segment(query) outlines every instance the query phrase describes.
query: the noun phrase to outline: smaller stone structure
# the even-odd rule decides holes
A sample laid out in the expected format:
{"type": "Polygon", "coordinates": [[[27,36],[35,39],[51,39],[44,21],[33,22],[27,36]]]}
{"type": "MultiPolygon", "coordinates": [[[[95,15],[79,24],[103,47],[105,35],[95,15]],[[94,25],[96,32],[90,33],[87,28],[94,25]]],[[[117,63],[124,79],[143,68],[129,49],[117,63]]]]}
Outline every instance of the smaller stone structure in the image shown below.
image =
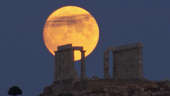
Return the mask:
{"type": "Polygon", "coordinates": [[[137,43],[131,44],[119,46],[117,47],[111,47],[107,49],[104,53],[104,75],[105,79],[108,79],[109,77],[109,52],[111,51],[113,55],[113,74],[112,74],[114,79],[117,80],[143,80],[144,78],[143,74],[142,59],[142,52],[143,44],[139,42],[137,43]]]}
{"type": "Polygon", "coordinates": [[[136,80],[140,80],[144,79],[143,72],[142,59],[143,61],[142,56],[142,52],[143,44],[141,43],[134,43],[136,44],[132,44],[116,47],[114,48],[112,52],[113,52],[114,64],[114,72],[113,76],[114,74],[114,79],[118,80],[121,79],[136,80]]]}

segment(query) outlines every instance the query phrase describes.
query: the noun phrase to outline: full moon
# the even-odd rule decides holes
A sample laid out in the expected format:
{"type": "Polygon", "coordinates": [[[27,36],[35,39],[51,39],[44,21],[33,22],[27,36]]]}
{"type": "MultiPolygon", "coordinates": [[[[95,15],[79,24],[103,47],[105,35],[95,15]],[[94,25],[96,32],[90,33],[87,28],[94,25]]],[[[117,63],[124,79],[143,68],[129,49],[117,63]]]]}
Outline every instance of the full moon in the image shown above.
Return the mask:
{"type": "MultiPolygon", "coordinates": [[[[88,56],[95,48],[98,42],[99,38],[99,30],[98,25],[94,17],[86,10],[82,8],[75,6],[64,6],[51,13],[47,19],[44,26],[43,33],[43,37],[45,45],[49,51],[52,55],[55,55],[55,51],[59,50],[56,47],[67,44],[72,44],[72,46],[82,46],[85,51],[85,56],[88,56]]],[[[81,58],[81,53],[78,51],[74,51],[74,61],[80,60],[81,58]]]]}

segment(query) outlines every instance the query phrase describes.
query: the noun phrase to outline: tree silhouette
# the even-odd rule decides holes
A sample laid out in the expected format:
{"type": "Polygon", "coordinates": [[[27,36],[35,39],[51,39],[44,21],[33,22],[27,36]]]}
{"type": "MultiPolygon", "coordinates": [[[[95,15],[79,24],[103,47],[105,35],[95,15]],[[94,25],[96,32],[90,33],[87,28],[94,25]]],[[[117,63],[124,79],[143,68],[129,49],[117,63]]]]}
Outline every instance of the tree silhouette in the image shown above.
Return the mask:
{"type": "Polygon", "coordinates": [[[8,92],[8,96],[9,95],[13,96],[22,95],[22,90],[17,86],[11,86],[13,87],[9,88],[8,92]]]}

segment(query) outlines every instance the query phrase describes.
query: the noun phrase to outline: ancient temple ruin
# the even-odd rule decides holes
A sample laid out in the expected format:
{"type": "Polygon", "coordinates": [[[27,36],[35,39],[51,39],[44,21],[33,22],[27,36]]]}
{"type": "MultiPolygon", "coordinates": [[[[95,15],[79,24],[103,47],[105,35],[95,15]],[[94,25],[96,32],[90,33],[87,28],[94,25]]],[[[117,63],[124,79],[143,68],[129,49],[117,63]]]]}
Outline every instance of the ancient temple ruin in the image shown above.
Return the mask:
{"type": "Polygon", "coordinates": [[[107,79],[111,79],[111,77],[109,73],[109,52],[112,52],[113,58],[113,66],[112,71],[113,69],[112,75],[112,79],[117,80],[140,80],[144,79],[143,73],[142,58],[142,52],[143,44],[139,42],[139,43],[124,45],[116,47],[109,47],[104,53],[104,78],[107,79]]]}
{"type": "MultiPolygon", "coordinates": [[[[46,87],[41,95],[42,96],[65,96],[60,94],[67,94],[65,93],[73,94],[69,96],[89,96],[88,93],[95,90],[104,90],[100,92],[104,92],[102,96],[113,96],[111,95],[107,95],[111,92],[112,94],[112,91],[105,92],[107,90],[112,90],[117,87],[120,87],[120,91],[122,88],[119,85],[125,86],[126,84],[130,84],[129,81],[132,82],[149,82],[148,80],[144,79],[143,73],[142,56],[142,52],[143,44],[139,42],[140,43],[136,43],[125,45],[114,47],[110,47],[106,50],[104,52],[104,78],[100,78],[96,79],[92,78],[87,78],[86,73],[85,54],[85,50],[80,46],[73,46],[70,44],[58,47],[58,51],[55,52],[55,58],[54,56],[55,62],[55,66],[54,81],[51,85],[46,87]],[[81,67],[80,75],[79,77],[76,70],[74,67],[74,50],[79,50],[81,53],[81,67]],[[109,61],[110,57],[109,56],[109,52],[111,52],[113,56],[113,60],[112,64],[113,64],[112,72],[112,76],[110,76],[109,71],[109,61]]],[[[97,96],[99,95],[95,95],[93,96],[97,96]]]]}

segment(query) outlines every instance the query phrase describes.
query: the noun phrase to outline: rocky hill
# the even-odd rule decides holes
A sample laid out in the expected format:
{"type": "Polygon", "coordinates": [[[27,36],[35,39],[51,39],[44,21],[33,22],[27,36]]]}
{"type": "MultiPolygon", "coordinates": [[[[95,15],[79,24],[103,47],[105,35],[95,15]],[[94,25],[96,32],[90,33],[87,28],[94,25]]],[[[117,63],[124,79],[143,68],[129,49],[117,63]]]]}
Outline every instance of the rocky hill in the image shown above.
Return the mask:
{"type": "Polygon", "coordinates": [[[73,86],[69,85],[71,86],[60,85],[57,85],[58,87],[57,86],[56,88],[56,84],[52,84],[52,85],[47,87],[44,89],[44,93],[39,96],[170,96],[170,81],[122,81],[104,80],[88,80],[86,83],[85,81],[83,86],[81,82],[75,82],[73,86]]]}

